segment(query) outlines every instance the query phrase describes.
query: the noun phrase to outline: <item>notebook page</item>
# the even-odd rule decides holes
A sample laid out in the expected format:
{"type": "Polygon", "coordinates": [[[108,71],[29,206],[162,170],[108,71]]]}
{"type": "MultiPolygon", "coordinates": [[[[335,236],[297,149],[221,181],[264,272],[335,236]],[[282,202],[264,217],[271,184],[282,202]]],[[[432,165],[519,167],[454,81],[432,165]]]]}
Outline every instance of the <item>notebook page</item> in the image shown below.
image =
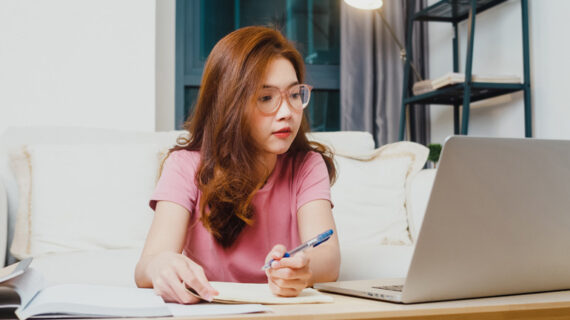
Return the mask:
{"type": "Polygon", "coordinates": [[[38,291],[39,291],[44,287],[45,283],[43,276],[38,272],[32,268],[28,268],[23,275],[13,279],[9,280],[5,283],[6,285],[14,288],[20,297],[21,301],[21,306],[25,306],[31,301],[38,291]]]}
{"type": "Polygon", "coordinates": [[[221,282],[209,282],[220,294],[214,297],[214,302],[229,303],[248,303],[271,304],[289,304],[312,303],[329,303],[333,302],[333,298],[314,289],[310,288],[306,288],[296,297],[283,297],[275,296],[270,290],[268,285],[264,283],[243,283],[221,282]]]}
{"type": "Polygon", "coordinates": [[[27,307],[19,312],[21,317],[27,317],[35,314],[50,313],[95,315],[102,316],[169,316],[170,314],[162,298],[156,295],[152,289],[148,289],[77,284],[66,284],[46,288],[40,291],[27,307]]]}

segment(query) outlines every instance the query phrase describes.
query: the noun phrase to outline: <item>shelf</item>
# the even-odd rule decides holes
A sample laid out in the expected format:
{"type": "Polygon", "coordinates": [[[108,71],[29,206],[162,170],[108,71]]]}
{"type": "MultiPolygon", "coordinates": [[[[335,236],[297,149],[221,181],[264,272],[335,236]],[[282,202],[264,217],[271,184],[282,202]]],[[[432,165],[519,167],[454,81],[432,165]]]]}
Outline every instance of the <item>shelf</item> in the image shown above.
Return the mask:
{"type": "MultiPolygon", "coordinates": [[[[515,92],[522,91],[524,99],[524,117],[525,137],[532,137],[532,127],[529,44],[528,9],[528,0],[520,0],[521,8],[522,32],[523,43],[522,50],[523,59],[524,79],[521,83],[511,79],[506,79],[507,83],[502,83],[495,79],[488,79],[480,78],[481,82],[473,82],[474,78],[472,73],[476,15],[486,10],[501,4],[507,0],[441,0],[430,6],[414,14],[414,10],[417,0],[407,0],[408,5],[406,47],[406,52],[413,52],[412,41],[414,21],[434,21],[449,22],[453,24],[454,34],[452,39],[453,55],[453,71],[458,73],[459,65],[458,22],[469,19],[464,73],[470,77],[469,82],[462,82],[440,88],[436,90],[413,96],[409,96],[413,90],[413,85],[411,79],[410,59],[406,59],[404,69],[403,96],[400,114],[399,139],[404,141],[407,123],[407,109],[412,108],[414,104],[428,105],[430,104],[453,105],[454,121],[454,133],[468,135],[470,106],[472,102],[483,100],[515,92]],[[467,89],[470,93],[464,98],[467,89]],[[459,119],[461,111],[461,124],[459,119]],[[456,106],[462,106],[461,110],[456,106]],[[475,15],[471,15],[475,10],[475,15]]],[[[439,83],[434,86],[432,81],[431,87],[438,87],[439,83]]]]}
{"type": "MultiPolygon", "coordinates": [[[[413,15],[415,20],[420,21],[430,21],[451,22],[456,23],[467,19],[471,5],[469,0],[442,0],[413,15]]],[[[477,0],[476,12],[480,13],[487,9],[506,1],[507,0],[477,0]]]]}
{"type": "MultiPolygon", "coordinates": [[[[462,83],[450,86],[419,95],[414,96],[404,99],[404,104],[434,104],[459,105],[463,104],[463,96],[465,89],[465,83],[462,83]]],[[[524,85],[520,83],[494,83],[479,82],[471,84],[471,89],[470,102],[473,102],[506,94],[522,90],[524,90],[524,85]]]]}

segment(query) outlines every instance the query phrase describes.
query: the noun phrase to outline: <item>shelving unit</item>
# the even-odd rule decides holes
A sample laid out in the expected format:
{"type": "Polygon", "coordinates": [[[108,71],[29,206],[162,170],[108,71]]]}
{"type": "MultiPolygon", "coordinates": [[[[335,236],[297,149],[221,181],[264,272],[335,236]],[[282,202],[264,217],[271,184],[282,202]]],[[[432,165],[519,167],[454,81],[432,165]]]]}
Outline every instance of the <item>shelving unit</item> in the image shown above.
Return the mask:
{"type": "MultiPolygon", "coordinates": [[[[454,133],[467,135],[469,119],[470,103],[481,100],[519,91],[524,91],[524,101],[525,137],[532,137],[531,105],[530,92],[529,32],[528,27],[528,5],[527,0],[521,0],[522,42],[524,78],[523,83],[493,83],[479,82],[475,83],[471,81],[472,74],[473,51],[476,14],[485,11],[507,0],[442,0],[417,13],[409,12],[407,24],[407,38],[406,45],[407,57],[404,67],[404,81],[401,111],[399,139],[404,140],[406,125],[406,108],[414,104],[443,104],[454,105],[454,133]],[[414,21],[425,21],[448,22],[453,24],[454,31],[453,46],[453,71],[459,73],[458,24],[466,19],[468,20],[467,43],[465,73],[465,82],[414,96],[412,94],[410,78],[410,61],[413,61],[411,43],[414,21]],[[463,106],[461,124],[459,122],[459,106],[463,106]]],[[[408,0],[408,10],[414,10],[413,0],[408,0]]]]}

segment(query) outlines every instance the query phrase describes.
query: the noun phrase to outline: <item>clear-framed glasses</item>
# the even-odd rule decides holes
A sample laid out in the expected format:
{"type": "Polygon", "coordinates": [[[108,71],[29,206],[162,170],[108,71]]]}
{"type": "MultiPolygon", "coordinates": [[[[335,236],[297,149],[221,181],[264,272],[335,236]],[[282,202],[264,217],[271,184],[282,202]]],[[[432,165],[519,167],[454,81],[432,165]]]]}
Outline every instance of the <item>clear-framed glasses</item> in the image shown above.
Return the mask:
{"type": "Polygon", "coordinates": [[[281,90],[275,87],[265,87],[260,90],[257,97],[257,108],[264,113],[270,114],[276,111],[282,102],[283,97],[284,95],[290,106],[299,111],[304,109],[308,105],[312,88],[310,85],[304,84],[296,84],[284,90],[281,90]]]}

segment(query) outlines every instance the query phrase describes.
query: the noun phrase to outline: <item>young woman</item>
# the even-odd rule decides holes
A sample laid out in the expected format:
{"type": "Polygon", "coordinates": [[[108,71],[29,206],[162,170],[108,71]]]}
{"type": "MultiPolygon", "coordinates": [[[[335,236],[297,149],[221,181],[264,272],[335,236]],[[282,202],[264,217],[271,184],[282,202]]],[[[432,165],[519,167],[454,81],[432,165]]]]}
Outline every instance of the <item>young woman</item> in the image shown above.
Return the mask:
{"type": "Polygon", "coordinates": [[[199,301],[185,289],[189,286],[209,301],[218,293],[207,281],[219,281],[267,283],[274,294],[282,296],[297,296],[302,290],[316,282],[335,281],[338,276],[340,260],[339,247],[331,211],[330,184],[335,178],[335,168],[329,153],[323,146],[308,142],[306,135],[308,128],[303,112],[309,101],[311,87],[304,84],[304,63],[298,51],[277,31],[263,27],[245,27],[229,34],[216,44],[206,62],[199,96],[194,113],[183,127],[190,132],[190,139],[180,139],[163,164],[160,178],[149,203],[156,213],[135,272],[138,287],[151,287],[166,300],[182,303],[194,303],[199,301]],[[283,259],[285,252],[329,229],[334,229],[333,237],[318,247],[283,259]],[[277,260],[265,272],[260,268],[271,259],[277,260]]]}

